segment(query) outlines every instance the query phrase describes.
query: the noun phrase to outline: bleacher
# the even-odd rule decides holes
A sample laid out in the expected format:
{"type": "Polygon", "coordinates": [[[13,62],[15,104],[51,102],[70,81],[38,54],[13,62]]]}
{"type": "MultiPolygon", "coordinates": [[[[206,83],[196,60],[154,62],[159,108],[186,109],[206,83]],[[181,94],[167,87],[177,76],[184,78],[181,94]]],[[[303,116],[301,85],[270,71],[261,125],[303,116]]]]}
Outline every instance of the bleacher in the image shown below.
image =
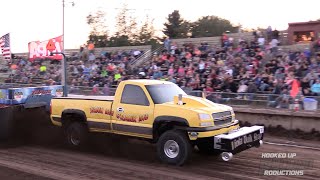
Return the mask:
{"type": "MultiPolygon", "coordinates": [[[[127,52],[135,50],[137,50],[145,52],[149,50],[151,50],[151,45],[146,45],[144,46],[131,46],[113,47],[95,48],[94,53],[95,56],[98,57],[100,56],[102,52],[119,52],[117,51],[123,52],[127,52]]],[[[79,52],[79,49],[66,49],[65,52],[65,54],[67,57],[77,53],[79,52]]]]}
{"type": "MultiPolygon", "coordinates": [[[[100,56],[102,52],[111,52],[124,51],[128,51],[135,50],[144,51],[151,50],[151,45],[147,45],[143,46],[131,46],[113,47],[95,48],[95,52],[94,50],[95,56],[100,56]]],[[[72,55],[72,54],[80,52],[79,51],[79,49],[65,49],[65,54],[67,57],[72,55]]],[[[12,53],[16,56],[23,57],[27,58],[28,57],[28,53],[26,52],[24,53],[12,53]]],[[[2,55],[0,55],[0,59],[2,62],[2,55]]]]}
{"type": "MultiPolygon", "coordinates": [[[[195,45],[198,46],[202,43],[206,43],[211,46],[221,46],[221,36],[218,36],[214,37],[210,37],[192,38],[174,39],[171,41],[181,47],[183,44],[187,44],[190,43],[195,45]]],[[[249,33],[231,33],[227,36],[233,38],[235,42],[242,38],[243,40],[250,41],[254,39],[254,37],[252,34],[252,32],[247,32],[249,33]]]]}
{"type": "MultiPolygon", "coordinates": [[[[158,53],[162,51],[160,47],[155,50],[152,51],[152,47],[149,45],[146,46],[135,46],[115,47],[95,48],[95,53],[96,57],[101,55],[101,52],[111,52],[124,51],[139,50],[144,52],[146,53],[135,61],[135,65],[131,67],[141,67],[145,65],[146,63],[151,62],[152,56],[156,51],[158,53]]],[[[191,43],[195,45],[199,45],[202,43],[206,43],[212,46],[220,46],[221,38],[220,36],[216,37],[210,37],[196,38],[174,39],[172,41],[181,47],[182,45],[187,43],[191,43]]],[[[234,42],[238,42],[239,38],[241,38],[245,40],[251,40],[254,38],[251,32],[247,32],[249,33],[234,33],[228,34],[228,36],[234,38],[234,42]]],[[[284,51],[295,50],[304,50],[307,46],[308,48],[308,44],[295,44],[297,45],[285,46],[280,46],[279,48],[284,51]]],[[[65,52],[66,55],[69,56],[79,52],[79,49],[66,49],[65,52]]],[[[9,73],[1,73],[0,71],[0,83],[5,78],[9,76],[9,73]]],[[[17,56],[27,57],[28,53],[13,53],[17,56]]],[[[5,61],[1,60],[1,54],[0,56],[0,70],[2,66],[3,67],[6,67],[6,65],[1,64],[5,61]]],[[[167,67],[161,67],[162,72],[167,72],[167,67]]],[[[38,83],[42,80],[37,79],[33,79],[36,80],[34,81],[38,83]]]]}

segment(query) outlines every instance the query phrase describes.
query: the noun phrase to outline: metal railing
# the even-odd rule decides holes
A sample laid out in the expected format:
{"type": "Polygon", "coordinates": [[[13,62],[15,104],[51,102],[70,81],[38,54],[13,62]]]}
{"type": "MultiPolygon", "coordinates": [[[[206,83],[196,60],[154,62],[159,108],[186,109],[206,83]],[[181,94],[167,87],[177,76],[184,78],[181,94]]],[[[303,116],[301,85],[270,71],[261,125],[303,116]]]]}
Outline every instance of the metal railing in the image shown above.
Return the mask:
{"type": "Polygon", "coordinates": [[[15,88],[30,87],[35,87],[42,86],[46,86],[46,84],[30,84],[14,83],[0,83],[0,89],[5,88],[15,88]]]}
{"type": "MultiPolygon", "coordinates": [[[[239,93],[219,92],[212,92],[205,94],[206,98],[216,103],[227,104],[227,105],[236,106],[248,107],[267,108],[291,109],[294,109],[297,102],[299,110],[305,110],[305,105],[308,110],[310,105],[308,102],[304,102],[305,98],[316,100],[317,105],[317,109],[320,109],[318,103],[320,100],[320,96],[303,96],[295,98],[290,97],[290,95],[276,94],[270,94],[248,93],[239,93]]],[[[204,96],[202,91],[191,91],[187,94],[200,97],[204,96]]]]}
{"type": "Polygon", "coordinates": [[[150,50],[147,51],[139,57],[138,58],[131,61],[130,60],[130,65],[133,66],[134,66],[141,61],[142,61],[147,58],[151,56],[149,55],[153,52],[150,50]]]}
{"type": "Polygon", "coordinates": [[[75,86],[69,86],[68,89],[68,93],[71,94],[79,95],[94,96],[114,96],[116,89],[117,88],[111,88],[97,87],[93,87],[75,86]]]}
{"type": "MultiPolygon", "coordinates": [[[[190,91],[185,93],[193,96],[202,97],[204,94],[206,98],[216,103],[225,104],[233,106],[249,107],[266,108],[294,109],[295,99],[288,96],[284,97],[283,95],[271,94],[246,93],[239,93],[217,92],[213,92],[205,94],[201,91],[190,91]]],[[[107,89],[99,87],[95,89],[91,87],[70,87],[68,92],[72,94],[83,95],[101,95],[112,96],[115,94],[116,88],[109,88],[107,89]]],[[[302,97],[301,99],[298,100],[299,110],[304,110],[304,104],[302,97]]],[[[316,100],[318,103],[320,100],[320,96],[305,96],[304,98],[310,98],[316,100]]],[[[320,109],[318,105],[316,109],[320,109]]]]}
{"type": "Polygon", "coordinates": [[[149,50],[143,54],[143,55],[136,59],[130,62],[130,64],[131,68],[135,68],[143,64],[147,61],[149,61],[152,57],[152,55],[156,53],[159,54],[159,52],[161,52],[164,48],[163,46],[159,46],[159,47],[152,51],[153,50],[149,50]]]}
{"type": "MultiPolygon", "coordinates": [[[[288,95],[286,96],[277,94],[255,93],[238,93],[220,92],[216,92],[204,93],[201,91],[186,91],[187,94],[194,96],[201,97],[205,96],[207,99],[212,101],[216,103],[225,104],[233,106],[247,107],[268,108],[293,109],[294,107],[295,100],[288,95]]],[[[77,95],[96,96],[114,96],[116,91],[115,87],[110,88],[100,87],[71,86],[68,86],[68,93],[77,95]]],[[[0,89],[6,88],[29,87],[36,87],[42,85],[36,84],[26,84],[8,83],[0,84],[0,89]]],[[[303,99],[308,98],[316,100],[317,102],[317,109],[320,109],[318,102],[320,102],[320,96],[305,96],[298,99],[299,109],[304,111],[304,104],[303,99]]]]}

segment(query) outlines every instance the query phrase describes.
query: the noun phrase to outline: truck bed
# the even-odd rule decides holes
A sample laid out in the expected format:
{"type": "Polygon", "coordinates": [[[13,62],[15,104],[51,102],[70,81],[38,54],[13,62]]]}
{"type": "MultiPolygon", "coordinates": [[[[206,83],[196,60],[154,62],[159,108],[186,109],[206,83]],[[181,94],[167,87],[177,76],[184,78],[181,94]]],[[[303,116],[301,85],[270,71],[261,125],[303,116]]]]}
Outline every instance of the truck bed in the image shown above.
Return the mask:
{"type": "Polygon", "coordinates": [[[114,101],[114,96],[88,96],[82,95],[68,94],[68,97],[56,97],[56,99],[73,99],[88,100],[95,100],[110,101],[114,101]]]}

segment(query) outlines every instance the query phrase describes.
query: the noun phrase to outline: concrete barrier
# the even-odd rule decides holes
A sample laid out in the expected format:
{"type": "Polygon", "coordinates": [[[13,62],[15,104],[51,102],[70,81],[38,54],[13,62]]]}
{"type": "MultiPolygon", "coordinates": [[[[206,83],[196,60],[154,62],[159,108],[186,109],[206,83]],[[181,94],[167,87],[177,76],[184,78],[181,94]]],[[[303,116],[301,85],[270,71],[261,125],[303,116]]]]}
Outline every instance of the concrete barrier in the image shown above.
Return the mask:
{"type": "Polygon", "coordinates": [[[233,107],[236,114],[236,118],[244,123],[246,122],[252,124],[262,124],[268,127],[274,127],[281,126],[285,129],[291,131],[300,130],[304,132],[308,133],[316,131],[320,132],[320,113],[313,111],[301,111],[295,112],[290,110],[282,109],[259,109],[244,107],[233,107]]]}

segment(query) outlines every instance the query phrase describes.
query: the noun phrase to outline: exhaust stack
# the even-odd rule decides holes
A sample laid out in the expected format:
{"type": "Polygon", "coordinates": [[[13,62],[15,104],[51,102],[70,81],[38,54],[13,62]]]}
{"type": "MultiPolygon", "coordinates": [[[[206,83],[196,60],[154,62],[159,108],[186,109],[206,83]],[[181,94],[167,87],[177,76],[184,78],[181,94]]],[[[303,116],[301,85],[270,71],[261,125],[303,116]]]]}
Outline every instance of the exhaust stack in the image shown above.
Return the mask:
{"type": "Polygon", "coordinates": [[[183,105],[182,98],[182,94],[179,94],[178,97],[178,105],[183,105]]]}

